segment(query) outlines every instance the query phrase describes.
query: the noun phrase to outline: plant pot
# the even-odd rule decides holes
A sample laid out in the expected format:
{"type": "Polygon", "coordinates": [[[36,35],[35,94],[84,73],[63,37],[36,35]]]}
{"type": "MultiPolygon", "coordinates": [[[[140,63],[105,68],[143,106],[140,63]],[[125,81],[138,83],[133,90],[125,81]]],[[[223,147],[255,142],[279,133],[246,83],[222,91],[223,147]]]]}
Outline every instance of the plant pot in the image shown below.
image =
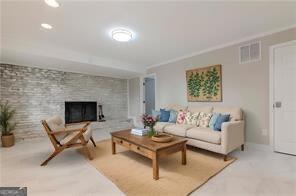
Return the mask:
{"type": "Polygon", "coordinates": [[[2,147],[10,147],[14,145],[15,143],[15,139],[14,134],[10,134],[8,135],[2,135],[1,137],[2,147]]]}

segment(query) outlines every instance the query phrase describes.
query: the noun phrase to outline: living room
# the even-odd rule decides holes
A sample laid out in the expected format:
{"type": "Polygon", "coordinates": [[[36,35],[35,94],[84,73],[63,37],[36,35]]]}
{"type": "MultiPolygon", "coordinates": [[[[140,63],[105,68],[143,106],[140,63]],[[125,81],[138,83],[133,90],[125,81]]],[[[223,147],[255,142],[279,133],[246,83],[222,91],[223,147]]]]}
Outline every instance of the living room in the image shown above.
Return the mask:
{"type": "Polygon", "coordinates": [[[124,195],[296,195],[296,126],[292,124],[296,114],[295,100],[296,36],[296,2],[272,2],[184,1],[180,2],[164,1],[67,1],[61,0],[5,1],[1,2],[0,120],[1,136],[0,195],[124,195]]]}

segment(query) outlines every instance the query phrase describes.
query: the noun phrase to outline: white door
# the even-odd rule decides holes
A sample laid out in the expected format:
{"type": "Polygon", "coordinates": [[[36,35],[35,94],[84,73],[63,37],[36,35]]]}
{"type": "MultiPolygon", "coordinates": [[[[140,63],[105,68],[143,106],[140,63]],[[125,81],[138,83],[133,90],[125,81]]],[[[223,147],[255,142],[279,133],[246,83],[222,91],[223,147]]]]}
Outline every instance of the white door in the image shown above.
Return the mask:
{"type": "Polygon", "coordinates": [[[155,79],[153,78],[145,78],[144,81],[144,95],[145,93],[144,100],[145,98],[144,102],[145,114],[152,115],[152,110],[156,109],[155,108],[155,79]]]}
{"type": "Polygon", "coordinates": [[[274,108],[273,112],[274,116],[274,150],[279,152],[296,155],[296,40],[273,48],[273,55],[274,91],[274,108]]]}

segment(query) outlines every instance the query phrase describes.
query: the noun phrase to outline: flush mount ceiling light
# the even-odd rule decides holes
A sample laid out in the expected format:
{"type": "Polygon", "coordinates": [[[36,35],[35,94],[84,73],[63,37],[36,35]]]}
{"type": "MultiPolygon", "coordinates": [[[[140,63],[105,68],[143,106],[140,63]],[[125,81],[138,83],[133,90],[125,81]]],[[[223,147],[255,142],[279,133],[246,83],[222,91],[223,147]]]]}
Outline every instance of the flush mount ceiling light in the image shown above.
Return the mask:
{"type": "Polygon", "coordinates": [[[112,38],[117,41],[122,42],[127,42],[131,40],[133,36],[132,32],[126,29],[120,28],[116,29],[115,28],[112,32],[112,38]]]}
{"type": "Polygon", "coordinates": [[[41,26],[42,27],[45,29],[51,29],[54,28],[50,25],[46,23],[42,23],[41,26]]]}
{"type": "Polygon", "coordinates": [[[59,3],[55,0],[44,0],[47,5],[55,8],[59,7],[59,3]]]}

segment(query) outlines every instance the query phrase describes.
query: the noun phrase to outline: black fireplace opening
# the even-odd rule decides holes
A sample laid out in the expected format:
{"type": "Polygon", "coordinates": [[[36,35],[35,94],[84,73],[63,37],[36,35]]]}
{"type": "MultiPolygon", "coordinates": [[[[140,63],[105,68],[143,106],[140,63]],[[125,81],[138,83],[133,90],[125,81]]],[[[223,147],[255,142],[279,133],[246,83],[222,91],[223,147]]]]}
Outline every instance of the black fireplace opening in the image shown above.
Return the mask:
{"type": "Polygon", "coordinates": [[[72,123],[88,121],[97,121],[97,102],[65,102],[65,122],[68,123],[72,123]]]}

